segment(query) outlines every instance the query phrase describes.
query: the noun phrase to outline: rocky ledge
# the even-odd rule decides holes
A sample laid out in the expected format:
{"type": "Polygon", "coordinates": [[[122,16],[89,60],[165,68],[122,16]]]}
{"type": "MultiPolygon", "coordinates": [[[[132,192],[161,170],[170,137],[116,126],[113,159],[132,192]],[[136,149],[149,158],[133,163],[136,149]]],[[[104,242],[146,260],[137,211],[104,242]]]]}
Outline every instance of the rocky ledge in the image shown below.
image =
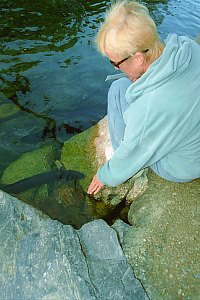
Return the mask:
{"type": "Polygon", "coordinates": [[[131,300],[136,299],[140,300],[144,299],[148,299],[144,290],[139,280],[135,278],[133,271],[128,262],[122,250],[118,239],[118,235],[122,238],[129,225],[119,222],[115,224],[115,230],[108,226],[106,222],[102,220],[97,220],[83,225],[81,229],[75,230],[71,225],[64,225],[55,220],[52,220],[32,207],[3,192],[0,192],[0,287],[0,299],[19,300],[36,300],[40,299],[47,300],[74,300],[117,299],[131,300]]]}
{"type": "MultiPolygon", "coordinates": [[[[77,223],[84,215],[81,226],[75,229],[67,223],[66,225],[51,219],[32,207],[2,192],[1,196],[0,223],[1,227],[0,246],[0,298],[12,300],[43,299],[77,299],[86,300],[93,299],[140,300],[144,299],[161,300],[199,300],[200,290],[200,201],[200,179],[187,183],[174,183],[162,179],[147,169],[136,178],[132,178],[125,183],[116,188],[105,187],[96,197],[89,197],[86,192],[88,185],[100,164],[106,160],[105,149],[110,146],[107,129],[107,119],[105,118],[96,125],[65,142],[60,159],[65,168],[77,171],[85,175],[76,185],[67,186],[67,181],[58,180],[52,193],[52,182],[46,182],[43,188],[33,188],[19,194],[19,198],[26,201],[30,204],[35,200],[35,206],[41,208],[41,199],[47,199],[46,208],[55,203],[62,204],[69,221],[77,223]],[[110,227],[105,221],[110,211],[114,215],[110,227]],[[77,193],[81,203],[77,212],[73,209],[78,204],[77,193]],[[121,222],[126,211],[128,224],[121,222]]],[[[1,179],[2,184],[12,184],[15,179],[22,180],[29,174],[34,175],[45,170],[51,173],[51,167],[55,160],[50,146],[24,155],[6,169],[1,179]]],[[[57,215],[63,214],[62,209],[57,215]]]]}

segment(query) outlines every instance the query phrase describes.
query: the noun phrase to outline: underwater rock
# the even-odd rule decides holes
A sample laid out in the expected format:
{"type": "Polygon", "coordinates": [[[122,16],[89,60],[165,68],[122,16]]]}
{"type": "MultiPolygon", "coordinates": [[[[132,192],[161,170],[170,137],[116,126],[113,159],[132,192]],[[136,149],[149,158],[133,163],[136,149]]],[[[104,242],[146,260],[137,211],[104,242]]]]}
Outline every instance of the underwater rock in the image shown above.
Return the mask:
{"type": "Polygon", "coordinates": [[[53,219],[56,219],[63,223],[72,225],[78,229],[84,224],[99,217],[90,201],[89,203],[86,198],[85,193],[79,183],[79,179],[85,177],[82,173],[72,170],[67,170],[56,160],[57,156],[57,150],[55,145],[51,144],[29,152],[25,153],[7,167],[4,172],[0,182],[0,189],[5,191],[16,197],[24,202],[29,204],[45,213],[53,219]]]}
{"type": "Polygon", "coordinates": [[[51,145],[47,145],[49,146],[42,147],[33,151],[27,152],[22,155],[15,161],[6,168],[8,169],[5,170],[1,179],[1,184],[11,184],[15,182],[31,176],[45,172],[50,171],[51,167],[53,164],[54,153],[53,148],[51,145]]]}
{"type": "Polygon", "coordinates": [[[105,149],[111,146],[108,130],[107,115],[99,123],[85,131],[74,136],[65,142],[60,156],[60,145],[58,146],[48,142],[38,149],[24,153],[15,160],[5,169],[0,181],[0,188],[21,200],[39,209],[44,212],[53,219],[57,219],[64,224],[69,224],[78,229],[85,223],[93,220],[102,218],[112,225],[116,219],[120,218],[127,222],[127,211],[131,202],[145,191],[148,186],[148,182],[146,174],[146,170],[137,178],[132,178],[125,183],[115,188],[108,187],[104,187],[100,193],[94,196],[88,195],[86,192],[92,178],[100,165],[106,162],[105,149]],[[59,159],[66,170],[70,170],[83,174],[82,179],[75,180],[71,182],[66,178],[62,178],[55,168],[55,161],[59,159]]]}
{"type": "Polygon", "coordinates": [[[59,299],[74,300],[78,299],[93,300],[97,299],[144,300],[148,299],[144,290],[139,281],[135,278],[132,270],[125,257],[118,241],[116,231],[108,226],[103,220],[98,220],[85,224],[80,230],[76,230],[69,225],[64,225],[47,217],[32,207],[5,193],[0,191],[0,228],[1,232],[0,239],[0,299],[19,300],[36,300],[41,299],[46,300],[59,299]]]}
{"type": "Polygon", "coordinates": [[[70,181],[76,181],[82,178],[85,178],[83,174],[79,172],[71,170],[67,170],[61,165],[59,161],[55,161],[56,167],[52,168],[49,172],[45,172],[39,173],[15,182],[10,184],[0,184],[0,189],[10,194],[15,193],[19,194],[27,190],[32,189],[41,185],[46,184],[52,184],[55,180],[62,181],[64,178],[67,182],[70,181]],[[56,166],[59,165],[59,167],[56,166]]]}
{"type": "Polygon", "coordinates": [[[29,114],[21,112],[16,113],[18,108],[11,104],[9,105],[10,109],[10,114],[11,112],[15,113],[15,117],[11,116],[13,115],[8,116],[9,111],[8,106],[3,106],[9,104],[2,104],[0,108],[4,114],[4,119],[3,117],[0,124],[1,140],[0,147],[0,151],[2,151],[3,156],[0,160],[4,159],[6,162],[12,156],[11,161],[15,160],[20,155],[25,152],[32,151],[35,149],[37,143],[39,147],[43,142],[38,142],[39,136],[37,136],[37,142],[34,138],[34,136],[38,131],[42,131],[46,123],[44,120],[37,119],[29,114]],[[2,110],[8,109],[6,113],[2,110]],[[34,139],[34,144],[33,142],[34,139]]]}
{"type": "Polygon", "coordinates": [[[195,300],[199,299],[200,291],[200,237],[200,178],[188,183],[178,183],[170,182],[160,178],[152,172],[148,172],[149,186],[145,193],[134,201],[131,205],[128,215],[129,221],[131,225],[123,241],[122,246],[127,259],[134,269],[135,276],[140,279],[151,300],[188,299],[195,300]]]}
{"type": "Polygon", "coordinates": [[[45,183],[43,186],[40,179],[35,178],[35,182],[30,187],[28,183],[26,184],[27,178],[31,179],[32,176],[34,181],[35,174],[42,174],[45,172],[50,172],[54,162],[55,158],[55,148],[51,145],[47,145],[40,148],[23,154],[16,160],[9,165],[5,170],[1,178],[0,183],[0,187],[2,190],[5,186],[5,191],[7,191],[7,186],[10,194],[15,195],[21,200],[36,207],[37,207],[37,198],[46,198],[48,195],[48,187],[45,183]],[[20,185],[24,180],[25,184],[20,185]],[[17,187],[12,189],[12,185],[17,187]],[[9,187],[11,187],[11,191],[9,191],[9,187]],[[15,183],[18,182],[19,184],[15,183]]]}
{"type": "Polygon", "coordinates": [[[5,104],[1,104],[0,107],[0,118],[3,119],[11,116],[16,114],[19,110],[19,108],[11,103],[7,103],[5,104]]]}

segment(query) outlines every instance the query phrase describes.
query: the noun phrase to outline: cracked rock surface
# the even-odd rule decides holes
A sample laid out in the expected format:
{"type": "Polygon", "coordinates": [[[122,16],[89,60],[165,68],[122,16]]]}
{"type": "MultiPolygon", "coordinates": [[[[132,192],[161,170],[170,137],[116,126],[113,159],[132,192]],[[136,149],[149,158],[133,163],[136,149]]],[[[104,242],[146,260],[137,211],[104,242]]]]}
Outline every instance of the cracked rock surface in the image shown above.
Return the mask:
{"type": "Polygon", "coordinates": [[[149,187],[146,192],[132,203],[128,215],[129,221],[132,226],[130,226],[122,244],[123,250],[129,262],[134,268],[134,273],[141,281],[150,299],[155,300],[176,300],[180,299],[189,300],[200,300],[200,205],[200,179],[185,183],[176,183],[167,181],[159,177],[152,172],[148,172],[149,187]]]}
{"type": "Polygon", "coordinates": [[[138,300],[148,299],[144,290],[140,283],[134,276],[133,272],[124,255],[118,239],[118,235],[123,236],[122,227],[130,226],[121,221],[123,224],[118,231],[108,226],[106,222],[100,219],[88,223],[82,226],[79,230],[75,230],[71,225],[64,225],[42,214],[32,207],[5,193],[0,191],[0,287],[0,299],[19,300],[37,299],[49,300],[56,299],[61,300],[65,299],[74,300],[78,299],[85,300],[101,299],[138,300]]]}

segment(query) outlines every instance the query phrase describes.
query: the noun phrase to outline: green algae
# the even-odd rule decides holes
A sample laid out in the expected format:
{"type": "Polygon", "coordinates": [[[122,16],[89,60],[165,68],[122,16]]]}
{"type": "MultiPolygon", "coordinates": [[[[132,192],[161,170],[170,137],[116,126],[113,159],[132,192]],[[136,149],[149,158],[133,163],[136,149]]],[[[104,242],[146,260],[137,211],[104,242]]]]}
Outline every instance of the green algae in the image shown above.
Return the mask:
{"type": "Polygon", "coordinates": [[[0,107],[0,118],[2,119],[6,118],[15,114],[20,110],[17,106],[10,103],[5,103],[7,104],[2,104],[0,107]]]}
{"type": "MultiPolygon", "coordinates": [[[[25,153],[18,159],[9,165],[4,172],[1,180],[1,184],[11,184],[38,174],[47,172],[51,170],[53,163],[55,159],[54,156],[55,152],[54,147],[50,145],[43,147],[30,152],[25,153]]],[[[38,186],[28,189],[25,191],[17,194],[17,198],[37,208],[41,206],[39,204],[42,198],[49,198],[49,189],[48,184],[44,184],[40,186],[40,184],[38,181],[38,186]]]]}
{"type": "Polygon", "coordinates": [[[86,190],[92,178],[96,172],[98,167],[97,162],[95,155],[96,151],[95,149],[94,140],[98,133],[98,127],[99,126],[95,125],[83,132],[73,137],[64,144],[61,155],[61,161],[64,165],[66,169],[69,169],[81,172],[85,175],[84,179],[80,180],[82,187],[86,190]]]}
{"type": "Polygon", "coordinates": [[[51,146],[46,146],[35,150],[31,152],[28,152],[24,154],[18,159],[9,165],[6,170],[5,170],[1,179],[1,184],[10,184],[32,176],[41,173],[50,171],[53,163],[53,147],[51,146]]]}
{"type": "Polygon", "coordinates": [[[73,137],[65,143],[62,152],[61,157],[61,161],[64,165],[66,169],[70,169],[81,172],[85,175],[85,178],[80,180],[80,184],[84,191],[84,213],[92,219],[102,218],[108,222],[112,222],[119,214],[119,212],[115,213],[115,205],[113,205],[108,201],[106,202],[100,194],[100,198],[87,195],[86,191],[94,175],[97,171],[98,167],[98,161],[96,155],[96,148],[94,141],[97,136],[98,138],[98,124],[93,126],[85,131],[73,137]]]}
{"type": "MultiPolygon", "coordinates": [[[[113,214],[113,206],[100,200],[96,201],[92,196],[87,195],[86,191],[91,180],[98,168],[98,161],[96,155],[96,149],[94,141],[98,134],[98,124],[73,137],[64,143],[61,153],[60,161],[67,170],[74,170],[84,174],[86,178],[70,183],[65,180],[60,179],[49,184],[40,185],[40,182],[36,187],[17,194],[17,198],[39,209],[52,218],[58,220],[64,224],[70,224],[76,228],[80,228],[84,224],[95,219],[102,218],[111,222],[116,218],[116,214],[113,214]]],[[[51,170],[53,163],[55,166],[54,149],[50,145],[31,152],[25,153],[5,170],[1,180],[1,184],[10,184],[34,175],[47,172],[51,170]]]]}

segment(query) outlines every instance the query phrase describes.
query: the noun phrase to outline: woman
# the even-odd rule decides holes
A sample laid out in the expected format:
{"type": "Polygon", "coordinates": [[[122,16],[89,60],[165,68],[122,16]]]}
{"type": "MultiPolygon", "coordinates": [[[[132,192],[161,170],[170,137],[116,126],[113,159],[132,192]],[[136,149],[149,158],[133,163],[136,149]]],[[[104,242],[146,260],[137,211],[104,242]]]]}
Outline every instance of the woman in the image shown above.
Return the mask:
{"type": "Polygon", "coordinates": [[[88,189],[88,194],[97,194],[104,185],[116,186],[124,182],[144,168],[149,167],[161,177],[174,182],[186,182],[200,177],[200,69],[199,65],[200,57],[200,46],[192,40],[186,37],[173,34],[167,37],[166,43],[161,41],[154,22],[150,16],[146,7],[134,1],[122,1],[111,7],[97,35],[97,44],[101,53],[107,57],[117,70],[118,68],[129,77],[116,80],[111,86],[108,95],[108,117],[110,136],[114,152],[113,156],[104,165],[99,168],[88,189]]]}

